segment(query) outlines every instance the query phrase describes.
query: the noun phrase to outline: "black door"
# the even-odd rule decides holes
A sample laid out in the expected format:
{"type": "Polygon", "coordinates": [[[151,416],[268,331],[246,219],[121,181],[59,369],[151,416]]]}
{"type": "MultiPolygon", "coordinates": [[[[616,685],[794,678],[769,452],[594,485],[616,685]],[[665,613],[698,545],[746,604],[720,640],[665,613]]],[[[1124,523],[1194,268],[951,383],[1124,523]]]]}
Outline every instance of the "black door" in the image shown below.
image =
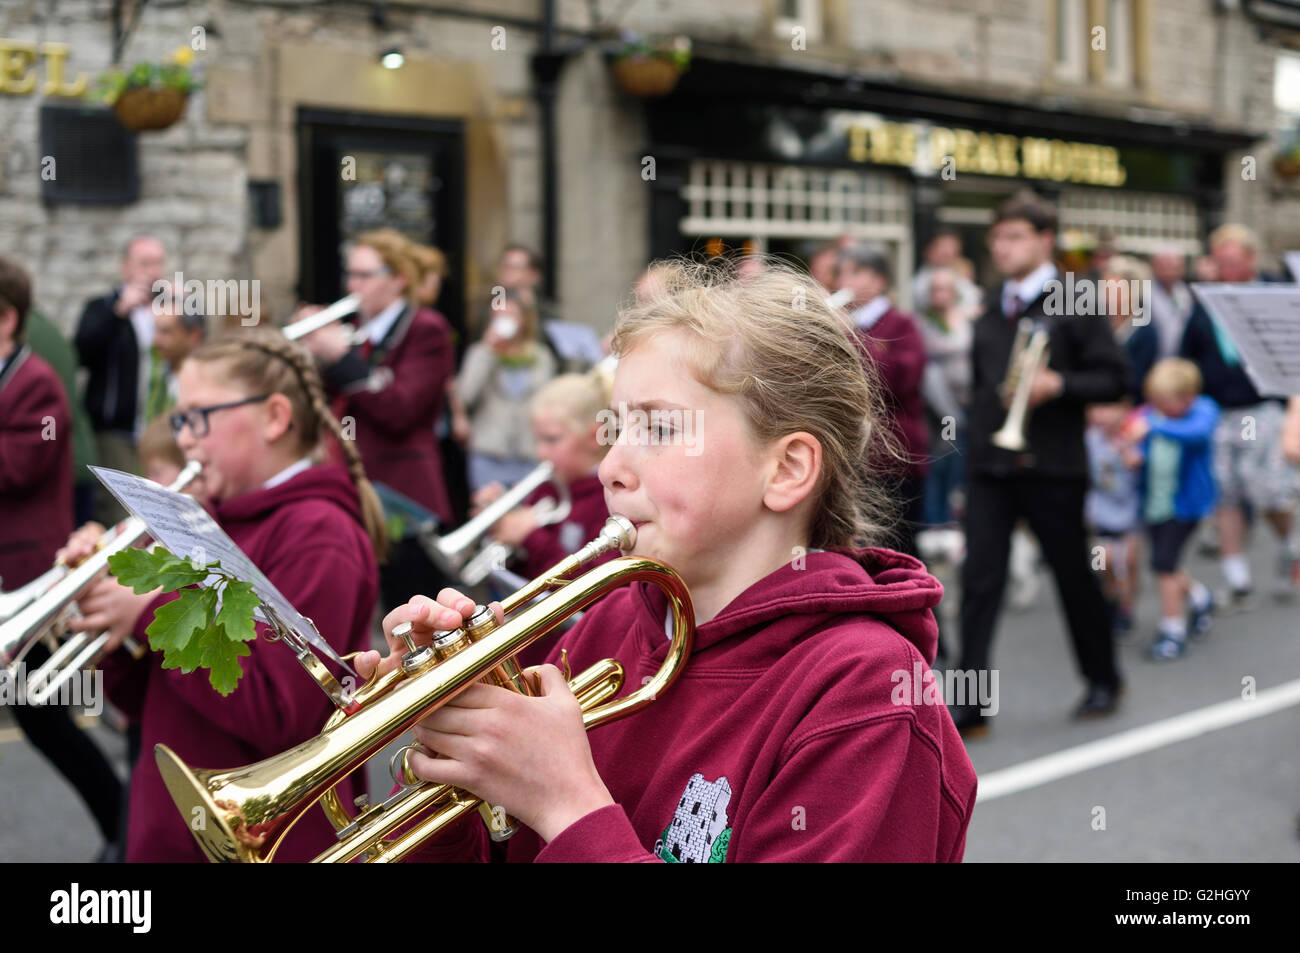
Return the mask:
{"type": "Polygon", "coordinates": [[[303,108],[298,113],[300,258],[299,294],[303,301],[328,304],[345,294],[343,251],[350,240],[366,230],[391,226],[418,243],[437,246],[446,256],[450,271],[436,306],[446,317],[457,335],[458,351],[464,347],[465,308],[463,278],[466,221],[464,132],[462,121],[334,111],[303,108]]]}

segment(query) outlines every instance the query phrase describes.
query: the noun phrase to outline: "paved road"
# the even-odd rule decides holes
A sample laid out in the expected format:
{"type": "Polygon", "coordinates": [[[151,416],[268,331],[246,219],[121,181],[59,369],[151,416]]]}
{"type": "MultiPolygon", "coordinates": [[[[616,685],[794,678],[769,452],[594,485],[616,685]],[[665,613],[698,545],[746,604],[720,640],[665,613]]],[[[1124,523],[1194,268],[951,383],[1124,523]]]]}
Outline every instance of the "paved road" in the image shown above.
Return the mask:
{"type": "MultiPolygon", "coordinates": [[[[966,861],[1080,860],[1087,861],[1300,861],[1300,705],[1292,705],[1272,714],[1210,732],[977,805],[967,839],[966,861]]],[[[1241,700],[1244,679],[1253,678],[1257,693],[1300,679],[1300,604],[1278,603],[1265,593],[1252,610],[1218,619],[1212,633],[1179,662],[1156,664],[1144,660],[1160,612],[1150,585],[1139,607],[1141,622],[1134,644],[1119,647],[1126,689],[1120,713],[1099,722],[1075,723],[1068,714],[1083,694],[1050,584],[1030,610],[1003,614],[992,663],[1000,669],[1000,710],[989,737],[968,743],[968,751],[982,781],[1002,769],[1223,702],[1241,700]]],[[[1251,550],[1256,573],[1273,567],[1275,544],[1261,530],[1251,550]]],[[[1215,562],[1194,555],[1188,568],[1214,589],[1222,584],[1215,562]]]]}
{"type": "MultiPolygon", "coordinates": [[[[1300,812],[1300,704],[1273,713],[978,804],[967,841],[967,861],[1300,860],[1297,816],[1300,812]]],[[[1283,605],[1262,597],[1253,611],[1221,619],[1210,637],[1179,662],[1157,666],[1141,658],[1157,615],[1150,591],[1139,608],[1143,624],[1138,642],[1120,649],[1127,690],[1122,711],[1108,720],[1086,724],[1073,723],[1067,715],[1082,694],[1051,588],[1046,585],[1035,607],[1004,615],[993,658],[1000,671],[1000,711],[989,738],[969,743],[969,753],[982,778],[1033,759],[1242,696],[1242,678],[1253,677],[1259,692],[1300,679],[1300,604],[1283,605]]],[[[94,858],[100,846],[97,830],[75,794],[18,735],[8,712],[0,707],[0,860],[80,862],[94,858]]],[[[124,744],[120,736],[98,721],[88,729],[124,772],[124,744]]],[[[1272,567],[1273,544],[1261,531],[1252,550],[1256,568],[1272,567]]],[[[1215,565],[1197,557],[1190,568],[1214,587],[1220,584],[1215,565]]],[[[377,771],[371,789],[381,788],[377,771]]]]}

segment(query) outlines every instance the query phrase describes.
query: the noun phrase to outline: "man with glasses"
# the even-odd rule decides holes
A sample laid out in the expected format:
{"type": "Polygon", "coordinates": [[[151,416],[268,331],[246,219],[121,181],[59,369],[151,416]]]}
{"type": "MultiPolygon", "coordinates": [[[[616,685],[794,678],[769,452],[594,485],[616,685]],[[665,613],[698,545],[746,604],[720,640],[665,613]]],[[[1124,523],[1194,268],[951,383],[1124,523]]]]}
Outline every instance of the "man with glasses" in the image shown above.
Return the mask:
{"type": "MultiPolygon", "coordinates": [[[[1127,391],[1127,363],[1104,315],[1073,314],[1073,307],[1057,308],[1064,295],[1048,296],[1061,277],[1052,261],[1057,224],[1055,211],[1033,195],[1010,198],[999,210],[988,237],[993,264],[1005,278],[974,327],[972,397],[969,418],[969,475],[965,520],[967,554],[962,569],[962,641],[960,670],[978,672],[989,669],[991,643],[1005,587],[1012,529],[1021,517],[1027,518],[1055,578],[1068,625],[1077,664],[1087,684],[1086,696],[1074,712],[1077,718],[1113,713],[1122,684],[1116,666],[1109,613],[1098,581],[1090,567],[1083,513],[1089,474],[1083,433],[1086,404],[1116,401],[1127,391]],[[1050,332],[1047,365],[1033,376],[1029,397],[1030,415],[1025,427],[1027,451],[1013,452],[994,446],[991,439],[1004,423],[1008,408],[1001,392],[1020,319],[1029,318],[1050,332]]],[[[953,719],[964,735],[983,734],[989,725],[976,704],[954,706],[953,719]]]]}

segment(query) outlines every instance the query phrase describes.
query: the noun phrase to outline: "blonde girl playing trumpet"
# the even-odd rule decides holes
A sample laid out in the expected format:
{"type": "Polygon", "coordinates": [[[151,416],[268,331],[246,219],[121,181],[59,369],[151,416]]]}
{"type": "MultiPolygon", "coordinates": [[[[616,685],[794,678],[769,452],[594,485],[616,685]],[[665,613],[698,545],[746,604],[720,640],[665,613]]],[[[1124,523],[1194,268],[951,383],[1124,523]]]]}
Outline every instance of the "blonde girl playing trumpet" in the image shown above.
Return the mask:
{"type": "MultiPolygon", "coordinates": [[[[410,758],[417,775],[467,789],[527,825],[508,843],[508,859],[527,861],[951,861],[961,859],[976,788],[974,772],[944,704],[922,685],[936,649],[935,609],[943,590],[916,559],[875,545],[889,505],[868,473],[868,447],[882,440],[881,395],[865,373],[844,323],[809,279],[775,263],[740,280],[733,268],[674,264],[661,269],[662,287],[621,314],[613,344],[620,357],[611,407],[645,411],[654,434],[639,426],[623,430],[598,468],[608,508],[637,525],[634,554],[662,560],[680,572],[691,590],[698,627],[693,652],[679,680],[644,711],[587,733],[564,678],[553,664],[540,666],[538,698],[475,684],[421,723],[413,734],[433,755],[410,758]],[[696,416],[693,447],[673,438],[673,411],[696,416]]],[[[658,590],[639,582],[609,594],[552,646],[551,663],[564,647],[575,672],[605,656],[624,661],[629,692],[657,669],[667,648],[665,599],[658,590]]],[[[459,625],[474,609],[468,597],[449,589],[394,610],[383,620],[391,655],[362,657],[362,674],[394,667],[402,649],[390,638],[393,626],[409,620],[422,636],[459,625]]],[[[489,857],[486,829],[477,819],[458,825],[421,850],[426,860],[483,860],[489,857]]]]}

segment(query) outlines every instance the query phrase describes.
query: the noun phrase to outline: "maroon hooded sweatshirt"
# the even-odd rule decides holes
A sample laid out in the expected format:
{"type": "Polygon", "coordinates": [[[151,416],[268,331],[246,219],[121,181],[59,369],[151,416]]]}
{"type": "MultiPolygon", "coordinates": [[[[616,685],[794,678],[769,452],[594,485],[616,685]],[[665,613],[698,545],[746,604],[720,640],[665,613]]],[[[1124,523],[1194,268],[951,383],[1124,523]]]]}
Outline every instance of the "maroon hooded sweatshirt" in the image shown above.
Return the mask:
{"type": "MultiPolygon", "coordinates": [[[[923,686],[904,690],[934,659],[938,635],[932,611],[943,591],[917,560],[890,550],[813,552],[758,581],[697,631],[694,650],[680,679],[646,709],[589,733],[594,763],[617,804],[588,813],[547,844],[526,827],[507,844],[510,861],[688,862],[729,861],[960,861],[976,793],[976,774],[944,704],[922,704],[923,686]]],[[[628,692],[657,670],[667,651],[666,601],[658,589],[638,582],[609,594],[552,647],[550,662],[566,646],[574,672],[608,656],[626,665],[628,692]]],[[[480,860],[488,858],[486,829],[476,813],[417,854],[421,860],[480,860]]]]}
{"type": "MultiPolygon", "coordinates": [[[[217,769],[241,767],[281,752],[320,733],[334,707],[285,645],[261,638],[248,644],[252,654],[239,660],[244,673],[233,693],[224,698],[211,687],[204,669],[185,675],[178,669],[162,669],[162,652],[150,652],[138,663],[120,650],[104,660],[106,690],[114,704],[142,721],[141,753],[132,776],[127,861],[203,861],[204,857],[167,790],[156,765],[154,746],[164,742],[190,767],[217,769]]],[[[372,548],[362,523],[357,493],[345,469],[334,464],[310,468],[277,487],[257,490],[214,505],[213,517],[288,600],[316,626],[339,655],[370,648],[370,624],[377,598],[378,573],[372,548]]],[[[293,827],[274,859],[305,862],[335,842],[334,831],[320,808],[313,808],[293,827]]],[[[175,596],[161,595],[142,614],[134,630],[138,642],[148,644],[144,632],[159,605],[175,596]]],[[[347,804],[363,789],[348,782],[340,789],[347,804]]]]}
{"type": "Polygon", "coordinates": [[[23,345],[6,361],[0,361],[0,589],[13,591],[51,568],[56,551],[65,543],[72,530],[73,432],[69,406],[62,382],[51,366],[23,345]]]}

